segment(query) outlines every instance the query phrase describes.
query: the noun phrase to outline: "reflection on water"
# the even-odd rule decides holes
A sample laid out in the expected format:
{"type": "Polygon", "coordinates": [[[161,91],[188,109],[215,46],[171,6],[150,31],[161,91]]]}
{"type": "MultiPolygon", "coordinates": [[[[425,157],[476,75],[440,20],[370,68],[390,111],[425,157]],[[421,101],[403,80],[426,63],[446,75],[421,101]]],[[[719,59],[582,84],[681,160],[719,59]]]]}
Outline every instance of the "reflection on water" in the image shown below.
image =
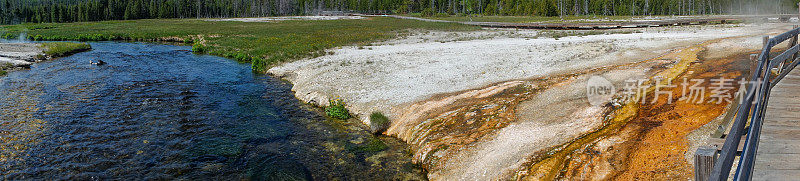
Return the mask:
{"type": "Polygon", "coordinates": [[[200,56],[191,54],[187,47],[163,45],[124,43],[92,43],[94,50],[65,58],[36,64],[29,70],[13,72],[0,80],[0,173],[7,179],[41,178],[46,179],[98,179],[121,178],[153,179],[198,178],[275,180],[296,179],[302,180],[335,178],[354,179],[421,179],[421,170],[409,163],[409,158],[395,139],[380,138],[390,146],[385,150],[362,149],[376,139],[352,123],[325,120],[318,111],[298,102],[291,94],[289,85],[277,79],[253,74],[248,65],[213,56],[200,56]],[[89,60],[104,60],[108,65],[96,66],[89,64],[89,60]]]}

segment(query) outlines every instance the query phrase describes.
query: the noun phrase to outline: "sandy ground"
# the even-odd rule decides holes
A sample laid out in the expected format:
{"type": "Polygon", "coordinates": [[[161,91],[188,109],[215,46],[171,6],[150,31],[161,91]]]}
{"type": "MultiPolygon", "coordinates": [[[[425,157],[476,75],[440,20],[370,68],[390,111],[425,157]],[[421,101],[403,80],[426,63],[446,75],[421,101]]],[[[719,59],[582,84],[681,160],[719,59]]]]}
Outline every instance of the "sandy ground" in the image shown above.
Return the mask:
{"type": "Polygon", "coordinates": [[[210,19],[207,21],[231,21],[252,22],[274,22],[278,21],[297,20],[329,20],[352,19],[364,19],[364,17],[358,16],[285,16],[283,17],[269,17],[247,18],[238,18],[216,19],[210,19]]]}
{"type": "Polygon", "coordinates": [[[42,55],[42,51],[38,44],[26,43],[0,43],[0,64],[10,64],[16,67],[21,67],[30,66],[34,62],[37,55],[42,55]]]}
{"type": "MultiPolygon", "coordinates": [[[[478,96],[514,86],[498,85],[477,91],[468,92],[452,97],[429,102],[425,100],[449,93],[486,87],[495,83],[582,71],[592,68],[613,66],[653,59],[674,49],[714,39],[759,34],[764,26],[748,25],[713,25],[642,29],[643,33],[594,35],[580,37],[550,38],[534,38],[540,31],[528,30],[485,30],[477,32],[439,32],[420,34],[367,47],[345,47],[338,49],[331,55],[292,62],[270,69],[270,73],[288,80],[294,84],[293,90],[298,98],[304,101],[325,106],[329,99],[340,98],[348,104],[348,108],[366,123],[369,112],[380,111],[392,118],[392,127],[385,133],[415,143],[431,132],[421,136],[417,126],[425,122],[426,117],[408,113],[420,110],[427,110],[453,103],[461,96],[478,96]],[[504,36],[485,36],[497,33],[504,36]]],[[[589,106],[581,97],[583,77],[554,89],[546,90],[531,101],[520,104],[520,120],[479,139],[466,150],[455,150],[447,151],[451,156],[430,168],[429,176],[434,180],[451,180],[496,179],[505,177],[538,150],[561,144],[601,125],[602,109],[589,106]]],[[[616,79],[644,74],[646,68],[614,72],[616,79]]],[[[725,49],[726,45],[719,45],[717,49],[725,49]]]]}

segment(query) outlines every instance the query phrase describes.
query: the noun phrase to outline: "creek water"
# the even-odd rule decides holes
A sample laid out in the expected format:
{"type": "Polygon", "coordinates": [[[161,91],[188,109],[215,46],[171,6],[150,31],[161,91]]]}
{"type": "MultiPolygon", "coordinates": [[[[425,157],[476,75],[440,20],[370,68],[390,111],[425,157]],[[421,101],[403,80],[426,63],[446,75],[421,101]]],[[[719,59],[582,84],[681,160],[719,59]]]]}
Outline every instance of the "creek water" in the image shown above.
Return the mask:
{"type": "Polygon", "coordinates": [[[424,172],[411,163],[403,145],[394,139],[374,136],[365,131],[358,121],[342,121],[326,119],[321,111],[298,101],[293,97],[290,84],[272,77],[253,73],[249,65],[214,56],[191,54],[190,47],[141,43],[97,42],[92,44],[93,50],[67,57],[34,64],[31,69],[11,72],[0,79],[0,167],[0,175],[6,179],[185,179],[212,178],[228,180],[324,180],[332,179],[353,180],[369,179],[373,180],[424,179],[424,172]],[[102,59],[108,64],[99,66],[88,63],[102,59]]]}

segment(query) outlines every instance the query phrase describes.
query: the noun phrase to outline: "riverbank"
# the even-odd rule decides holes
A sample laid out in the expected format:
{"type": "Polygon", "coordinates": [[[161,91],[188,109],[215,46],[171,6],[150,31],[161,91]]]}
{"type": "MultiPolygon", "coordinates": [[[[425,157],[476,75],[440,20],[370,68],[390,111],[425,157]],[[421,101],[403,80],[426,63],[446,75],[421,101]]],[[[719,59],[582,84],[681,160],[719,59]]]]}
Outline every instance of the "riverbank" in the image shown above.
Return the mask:
{"type": "Polygon", "coordinates": [[[43,58],[43,50],[41,49],[39,44],[25,43],[0,43],[0,64],[3,64],[4,69],[12,69],[28,67],[34,62],[43,58]]]}
{"type": "Polygon", "coordinates": [[[324,20],[284,19],[280,21],[254,22],[236,21],[242,19],[160,19],[113,21],[8,25],[0,26],[0,33],[13,38],[24,32],[28,39],[39,41],[110,41],[114,40],[131,41],[151,41],[174,42],[194,46],[193,51],[202,54],[209,54],[251,63],[254,71],[263,73],[273,66],[299,59],[317,57],[329,54],[328,49],[342,46],[363,45],[405,36],[409,30],[436,31],[476,31],[478,27],[453,23],[428,22],[381,17],[370,17],[361,19],[324,20]]]}
{"type": "Polygon", "coordinates": [[[0,76],[7,74],[8,71],[19,70],[28,68],[33,64],[37,62],[49,59],[68,56],[72,54],[90,50],[91,46],[85,43],[61,42],[50,42],[46,43],[0,43],[0,76]]]}
{"type": "MultiPolygon", "coordinates": [[[[259,58],[271,57],[275,60],[287,61],[301,57],[313,57],[328,54],[324,50],[328,47],[343,45],[364,45],[380,40],[385,40],[408,35],[409,31],[469,31],[479,29],[475,27],[445,23],[429,23],[389,18],[366,18],[351,20],[300,21],[294,20],[267,23],[261,22],[232,22],[228,20],[213,21],[199,20],[149,20],[52,24],[31,24],[0,27],[0,32],[25,32],[28,40],[120,40],[161,41],[194,44],[192,50],[196,53],[204,53],[231,58],[241,61],[251,61],[253,70],[258,72],[258,67],[267,65],[257,65],[259,58]],[[236,29],[217,29],[231,26],[241,27],[236,29]],[[95,31],[102,28],[106,31],[95,31]]],[[[303,143],[297,149],[310,148],[311,152],[295,155],[312,171],[311,176],[317,179],[353,178],[358,179],[425,180],[425,171],[412,163],[405,144],[396,139],[384,136],[374,136],[363,128],[363,124],[346,120],[301,119],[296,121],[306,125],[309,130],[329,133],[311,137],[324,139],[318,142],[302,141],[292,143],[303,143]]],[[[260,158],[266,156],[254,152],[246,155],[260,158]]]]}
{"type": "Polygon", "coordinates": [[[412,163],[405,144],[394,138],[374,135],[365,130],[360,122],[353,120],[327,120],[319,109],[294,99],[289,83],[276,78],[253,73],[248,65],[220,57],[193,54],[188,46],[176,46],[151,43],[91,42],[93,50],[54,60],[38,62],[29,69],[10,73],[0,78],[0,139],[0,179],[7,180],[31,179],[61,179],[65,180],[116,179],[195,180],[199,179],[246,180],[425,180],[425,171],[412,163]],[[103,66],[90,65],[89,60],[104,60],[107,64],[103,66]]]}

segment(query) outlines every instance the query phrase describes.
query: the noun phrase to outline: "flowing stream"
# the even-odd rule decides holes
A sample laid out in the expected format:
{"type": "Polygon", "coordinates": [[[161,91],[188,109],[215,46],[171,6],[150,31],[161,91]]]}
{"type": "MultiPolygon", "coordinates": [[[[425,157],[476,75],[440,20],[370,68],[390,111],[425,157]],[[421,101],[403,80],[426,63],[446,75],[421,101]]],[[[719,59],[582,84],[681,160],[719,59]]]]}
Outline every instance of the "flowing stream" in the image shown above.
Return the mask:
{"type": "Polygon", "coordinates": [[[212,178],[230,180],[250,179],[255,180],[325,180],[336,178],[347,180],[376,179],[424,179],[424,172],[412,163],[401,142],[391,138],[371,136],[357,121],[327,120],[319,110],[302,103],[293,97],[290,84],[272,77],[252,73],[249,65],[214,56],[191,54],[190,47],[141,43],[97,42],[92,44],[93,50],[68,57],[34,64],[30,70],[14,71],[0,78],[0,173],[4,179],[175,179],[212,178]],[[93,60],[103,60],[108,64],[100,66],[89,64],[93,60]]]}

